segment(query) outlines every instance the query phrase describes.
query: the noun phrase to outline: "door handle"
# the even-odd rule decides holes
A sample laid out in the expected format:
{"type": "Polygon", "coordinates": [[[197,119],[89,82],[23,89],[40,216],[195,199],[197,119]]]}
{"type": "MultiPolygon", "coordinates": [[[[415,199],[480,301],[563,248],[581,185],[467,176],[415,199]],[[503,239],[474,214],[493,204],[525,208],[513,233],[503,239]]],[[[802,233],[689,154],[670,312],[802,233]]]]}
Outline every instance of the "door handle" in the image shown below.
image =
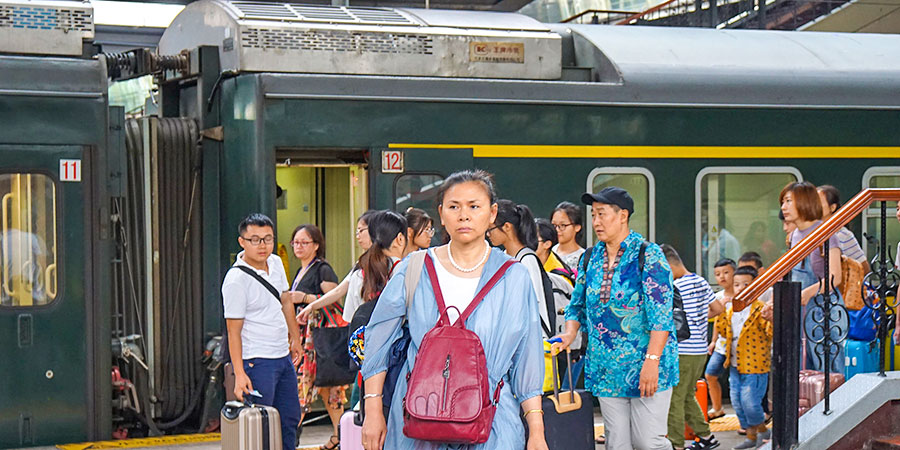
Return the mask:
{"type": "Polygon", "coordinates": [[[9,206],[14,196],[11,192],[4,195],[0,201],[0,208],[2,208],[2,218],[0,218],[2,230],[2,244],[3,272],[2,289],[8,296],[12,297],[13,293],[10,284],[11,281],[9,273],[11,261],[9,246],[9,206]]]}

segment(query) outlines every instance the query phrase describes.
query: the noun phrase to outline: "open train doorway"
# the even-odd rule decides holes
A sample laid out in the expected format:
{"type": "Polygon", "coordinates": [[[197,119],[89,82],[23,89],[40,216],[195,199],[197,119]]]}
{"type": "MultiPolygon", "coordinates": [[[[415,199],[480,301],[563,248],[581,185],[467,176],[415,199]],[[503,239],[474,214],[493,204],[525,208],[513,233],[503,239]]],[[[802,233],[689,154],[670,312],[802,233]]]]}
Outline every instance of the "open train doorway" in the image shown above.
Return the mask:
{"type": "Polygon", "coordinates": [[[298,150],[277,150],[276,155],[276,211],[277,243],[276,250],[284,263],[288,277],[292,279],[299,269],[300,262],[294,255],[291,245],[292,231],[301,224],[314,224],[322,230],[326,245],[326,258],[340,278],[347,274],[362,252],[355,238],[356,220],[368,207],[368,174],[364,151],[302,149],[298,150]]]}

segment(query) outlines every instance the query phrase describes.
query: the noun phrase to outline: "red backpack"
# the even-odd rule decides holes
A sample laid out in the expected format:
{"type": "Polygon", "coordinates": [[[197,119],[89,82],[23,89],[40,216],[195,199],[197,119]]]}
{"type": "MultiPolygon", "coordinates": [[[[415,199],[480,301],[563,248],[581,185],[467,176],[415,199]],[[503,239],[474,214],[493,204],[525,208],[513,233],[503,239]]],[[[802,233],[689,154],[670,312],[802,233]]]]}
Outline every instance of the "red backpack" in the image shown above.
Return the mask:
{"type": "Polygon", "coordinates": [[[404,433],[408,438],[445,443],[478,444],[486,442],[490,434],[493,419],[503,382],[501,378],[491,396],[485,354],[479,336],[465,328],[465,321],[485,296],[515,261],[510,260],[503,264],[478,293],[456,322],[451,325],[436,274],[432,258],[428,254],[425,259],[425,266],[433,288],[440,315],[436,325],[424,336],[413,368],[407,377],[408,387],[403,403],[404,411],[404,433]]]}

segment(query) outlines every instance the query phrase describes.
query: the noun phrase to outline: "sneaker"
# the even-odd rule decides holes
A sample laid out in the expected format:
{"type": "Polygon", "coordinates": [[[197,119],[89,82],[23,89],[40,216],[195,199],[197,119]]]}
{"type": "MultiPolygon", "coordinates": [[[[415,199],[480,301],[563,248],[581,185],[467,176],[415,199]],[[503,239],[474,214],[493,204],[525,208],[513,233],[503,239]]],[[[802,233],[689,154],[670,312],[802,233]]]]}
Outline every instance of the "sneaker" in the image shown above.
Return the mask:
{"type": "Polygon", "coordinates": [[[752,449],[756,449],[757,447],[757,441],[755,440],[746,439],[741,443],[732,448],[735,450],[752,449]]]}
{"type": "Polygon", "coordinates": [[[710,435],[710,436],[706,438],[696,437],[693,444],[687,450],[708,450],[717,448],[721,445],[716,439],[714,435],[710,435]]]}
{"type": "Polygon", "coordinates": [[[759,432],[757,438],[757,446],[761,446],[766,442],[770,440],[771,440],[771,430],[767,430],[763,432],[759,432]]]}

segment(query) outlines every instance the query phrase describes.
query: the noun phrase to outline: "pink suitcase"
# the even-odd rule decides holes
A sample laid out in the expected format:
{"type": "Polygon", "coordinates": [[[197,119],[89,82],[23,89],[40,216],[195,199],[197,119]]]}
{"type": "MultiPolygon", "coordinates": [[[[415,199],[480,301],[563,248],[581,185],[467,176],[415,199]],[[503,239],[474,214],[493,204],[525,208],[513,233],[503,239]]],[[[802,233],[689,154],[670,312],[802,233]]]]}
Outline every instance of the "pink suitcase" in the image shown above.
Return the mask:
{"type": "MultiPolygon", "coordinates": [[[[824,398],[825,382],[825,378],[824,373],[812,370],[801,370],[799,376],[799,397],[808,401],[810,409],[824,398]]],[[[839,373],[831,373],[830,389],[832,392],[841,385],[845,380],[844,375],[839,373]]]]}
{"type": "Polygon", "coordinates": [[[357,417],[360,413],[350,410],[343,414],[340,421],[340,448],[343,450],[363,450],[363,447],[361,439],[361,424],[355,423],[358,421],[357,417]]]}

